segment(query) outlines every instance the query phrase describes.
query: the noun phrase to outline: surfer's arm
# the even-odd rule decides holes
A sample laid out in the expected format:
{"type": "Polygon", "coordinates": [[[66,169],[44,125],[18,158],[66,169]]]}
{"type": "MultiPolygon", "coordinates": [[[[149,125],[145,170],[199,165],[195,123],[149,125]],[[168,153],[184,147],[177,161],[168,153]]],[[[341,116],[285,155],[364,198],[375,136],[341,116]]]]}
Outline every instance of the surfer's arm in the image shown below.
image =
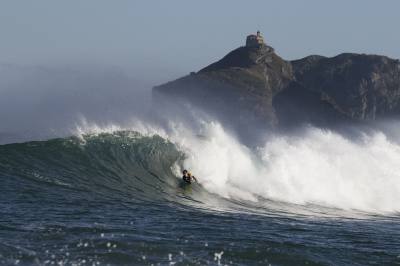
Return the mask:
{"type": "Polygon", "coordinates": [[[192,176],[192,178],[196,181],[194,182],[198,183],[198,181],[195,176],[192,176]]]}

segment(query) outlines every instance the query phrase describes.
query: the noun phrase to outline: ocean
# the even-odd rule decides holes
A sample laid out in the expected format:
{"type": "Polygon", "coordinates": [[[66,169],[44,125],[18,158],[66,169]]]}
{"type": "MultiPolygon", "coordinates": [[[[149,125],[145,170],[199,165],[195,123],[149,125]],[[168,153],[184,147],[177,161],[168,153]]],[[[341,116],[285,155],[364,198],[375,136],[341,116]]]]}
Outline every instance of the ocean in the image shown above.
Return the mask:
{"type": "Polygon", "coordinates": [[[196,131],[179,125],[168,131],[157,128],[97,128],[93,130],[83,130],[70,136],[0,145],[0,265],[400,265],[400,144],[381,131],[366,134],[355,140],[336,132],[311,127],[298,135],[270,135],[262,146],[245,145],[222,125],[216,122],[206,122],[196,131]],[[181,186],[181,171],[186,168],[198,178],[199,183],[188,186],[181,186]]]}

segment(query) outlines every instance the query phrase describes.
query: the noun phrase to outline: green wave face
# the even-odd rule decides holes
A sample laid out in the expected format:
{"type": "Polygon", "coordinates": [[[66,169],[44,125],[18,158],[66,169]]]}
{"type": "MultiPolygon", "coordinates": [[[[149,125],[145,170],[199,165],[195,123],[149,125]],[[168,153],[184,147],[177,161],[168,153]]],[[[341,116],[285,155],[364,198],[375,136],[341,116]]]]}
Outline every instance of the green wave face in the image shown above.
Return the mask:
{"type": "Polygon", "coordinates": [[[5,176],[32,181],[50,190],[58,187],[74,191],[86,191],[112,198],[123,198],[129,200],[155,200],[165,198],[169,190],[176,187],[177,180],[171,168],[183,158],[183,154],[178,151],[174,144],[158,136],[143,136],[135,132],[121,131],[112,134],[104,133],[96,135],[85,135],[81,138],[74,137],[44,141],[39,141],[16,144],[11,144],[0,146],[0,173],[5,176]]]}

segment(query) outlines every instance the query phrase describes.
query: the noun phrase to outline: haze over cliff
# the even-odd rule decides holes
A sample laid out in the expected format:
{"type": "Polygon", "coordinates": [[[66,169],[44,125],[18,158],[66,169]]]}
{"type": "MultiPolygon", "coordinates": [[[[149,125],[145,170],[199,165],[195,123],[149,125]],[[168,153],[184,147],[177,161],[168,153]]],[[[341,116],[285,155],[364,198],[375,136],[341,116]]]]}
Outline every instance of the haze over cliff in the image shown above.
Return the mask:
{"type": "Polygon", "coordinates": [[[335,123],[362,122],[400,115],[400,61],[383,56],[345,53],[331,58],[314,55],[298,60],[286,61],[276,54],[273,48],[263,43],[256,45],[248,44],[233,50],[217,62],[213,63],[197,72],[168,83],[155,87],[153,91],[156,97],[163,95],[172,99],[188,101],[194,105],[204,108],[221,118],[235,120],[242,124],[253,122],[262,123],[268,127],[280,125],[287,126],[309,123],[320,125],[330,125],[335,123]]]}

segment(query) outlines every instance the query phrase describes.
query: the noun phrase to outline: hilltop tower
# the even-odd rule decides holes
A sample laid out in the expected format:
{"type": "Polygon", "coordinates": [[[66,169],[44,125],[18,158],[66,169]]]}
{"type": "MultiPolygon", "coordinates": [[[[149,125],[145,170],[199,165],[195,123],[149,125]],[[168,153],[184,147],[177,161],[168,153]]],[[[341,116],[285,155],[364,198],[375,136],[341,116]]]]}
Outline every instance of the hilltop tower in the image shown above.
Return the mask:
{"type": "Polygon", "coordinates": [[[260,32],[258,30],[256,35],[252,34],[247,36],[246,41],[246,47],[254,47],[259,48],[265,44],[264,41],[264,40],[260,32]]]}

